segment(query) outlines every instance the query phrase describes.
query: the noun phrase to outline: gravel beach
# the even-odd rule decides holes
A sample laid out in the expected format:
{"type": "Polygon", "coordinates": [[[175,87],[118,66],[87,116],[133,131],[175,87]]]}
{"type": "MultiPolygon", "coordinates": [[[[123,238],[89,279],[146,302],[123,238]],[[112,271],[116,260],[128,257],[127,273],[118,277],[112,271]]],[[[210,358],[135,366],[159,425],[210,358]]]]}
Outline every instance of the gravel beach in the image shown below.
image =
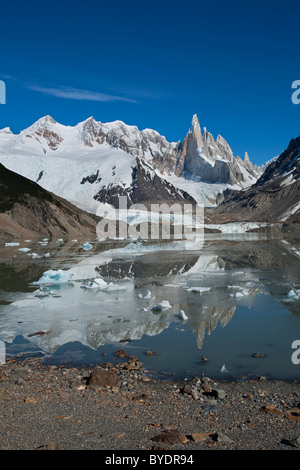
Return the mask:
{"type": "Polygon", "coordinates": [[[6,363],[0,366],[0,393],[1,413],[0,450],[166,450],[190,451],[207,450],[295,450],[300,447],[300,392],[299,383],[268,380],[262,378],[240,382],[216,381],[208,377],[198,376],[191,380],[160,380],[146,370],[138,359],[121,350],[115,352],[118,362],[101,364],[91,367],[77,367],[45,364],[41,358],[27,357],[16,357],[8,359],[6,363]]]}

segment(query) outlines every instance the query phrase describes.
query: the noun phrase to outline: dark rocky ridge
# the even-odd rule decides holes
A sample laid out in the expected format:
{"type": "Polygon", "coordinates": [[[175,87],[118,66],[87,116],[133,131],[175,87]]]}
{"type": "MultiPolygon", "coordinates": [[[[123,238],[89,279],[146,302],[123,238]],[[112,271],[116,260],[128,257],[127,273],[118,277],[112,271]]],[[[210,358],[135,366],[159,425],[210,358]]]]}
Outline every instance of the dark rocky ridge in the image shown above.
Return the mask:
{"type": "Polygon", "coordinates": [[[123,196],[127,197],[127,207],[133,204],[142,204],[149,208],[150,208],[151,204],[161,204],[165,203],[170,204],[176,203],[183,204],[188,203],[196,205],[196,201],[188,194],[184,191],[177,189],[170,183],[157,175],[148,165],[137,158],[136,166],[133,168],[132,175],[132,183],[130,187],[125,187],[121,185],[111,185],[103,187],[94,198],[102,203],[104,202],[112,205],[117,209],[119,205],[119,196],[123,196]]]}
{"type": "Polygon", "coordinates": [[[53,236],[96,236],[96,227],[98,218],[79,209],[68,202],[43,189],[37,184],[20,175],[9,170],[0,164],[0,238],[11,239],[22,237],[53,236]]]}
{"type": "Polygon", "coordinates": [[[300,206],[298,207],[300,200],[300,137],[291,140],[286,150],[274,161],[269,164],[263,174],[254,185],[247,189],[242,191],[229,191],[224,194],[224,201],[216,208],[207,211],[207,218],[211,221],[220,216],[234,215],[237,221],[263,221],[274,222],[278,221],[289,222],[300,222],[300,206]]]}

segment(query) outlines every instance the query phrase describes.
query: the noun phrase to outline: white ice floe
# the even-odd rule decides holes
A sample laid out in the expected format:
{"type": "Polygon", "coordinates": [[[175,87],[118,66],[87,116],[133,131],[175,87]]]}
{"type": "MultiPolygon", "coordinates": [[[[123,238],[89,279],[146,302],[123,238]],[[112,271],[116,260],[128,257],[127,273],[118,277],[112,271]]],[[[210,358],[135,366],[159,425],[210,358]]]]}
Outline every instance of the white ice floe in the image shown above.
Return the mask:
{"type": "Polygon", "coordinates": [[[32,259],[48,258],[50,258],[50,253],[46,253],[42,255],[38,255],[38,254],[34,252],[32,253],[28,253],[27,256],[32,257],[32,259]]]}
{"type": "Polygon", "coordinates": [[[140,292],[138,295],[139,298],[147,299],[151,299],[152,297],[151,291],[149,290],[147,290],[146,294],[143,296],[140,292]]]}
{"type": "Polygon", "coordinates": [[[199,293],[206,292],[211,290],[211,288],[205,287],[184,287],[184,289],[188,292],[194,292],[199,293]]]}
{"type": "Polygon", "coordinates": [[[182,320],[186,321],[188,318],[184,311],[182,310],[180,310],[179,315],[179,316],[182,320]]]}
{"type": "Polygon", "coordinates": [[[40,297],[40,298],[44,297],[48,297],[49,296],[49,292],[46,291],[42,288],[44,287],[40,287],[37,291],[34,292],[34,296],[36,297],[40,297]]]}
{"type": "Polygon", "coordinates": [[[51,285],[55,284],[59,284],[68,283],[73,275],[68,271],[60,270],[48,270],[43,273],[43,274],[41,278],[37,281],[32,284],[37,285],[49,284],[51,285]]]}
{"type": "Polygon", "coordinates": [[[103,290],[108,288],[109,284],[101,278],[96,278],[92,281],[89,281],[84,283],[81,287],[81,288],[90,289],[99,289],[103,290]]]}
{"type": "Polygon", "coordinates": [[[235,293],[236,294],[229,294],[231,298],[232,297],[245,297],[250,294],[250,291],[249,291],[245,289],[244,289],[240,291],[235,293]]]}
{"type": "Polygon", "coordinates": [[[127,287],[125,286],[121,286],[116,284],[110,283],[106,289],[104,290],[107,292],[122,291],[126,291],[127,289],[127,287]]]}
{"type": "Polygon", "coordinates": [[[157,305],[152,308],[153,311],[160,311],[167,310],[171,308],[170,302],[165,300],[161,302],[157,305]]]}
{"type": "Polygon", "coordinates": [[[85,243],[80,247],[87,251],[91,249],[92,247],[93,246],[89,243],[87,242],[85,243]]]}
{"type": "Polygon", "coordinates": [[[32,253],[28,253],[27,256],[31,257],[33,259],[37,259],[41,258],[41,256],[34,252],[32,253]]]}
{"type": "Polygon", "coordinates": [[[293,300],[298,300],[300,297],[300,289],[292,289],[288,292],[287,297],[293,300]]]}

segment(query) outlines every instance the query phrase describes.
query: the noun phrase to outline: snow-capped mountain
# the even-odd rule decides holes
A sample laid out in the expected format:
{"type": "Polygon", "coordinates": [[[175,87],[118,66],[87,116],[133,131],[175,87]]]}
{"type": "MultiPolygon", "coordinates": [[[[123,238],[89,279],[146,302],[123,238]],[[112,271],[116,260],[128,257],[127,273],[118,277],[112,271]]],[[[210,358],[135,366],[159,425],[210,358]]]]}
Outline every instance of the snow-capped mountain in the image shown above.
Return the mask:
{"type": "Polygon", "coordinates": [[[243,220],[295,222],[300,222],[300,136],[291,140],[286,150],[271,162],[267,166],[264,172],[254,185],[244,191],[236,192],[231,192],[222,204],[217,208],[218,215],[227,213],[236,214],[239,220],[243,220]]]}
{"type": "Polygon", "coordinates": [[[229,187],[240,189],[254,183],[261,173],[259,168],[252,164],[246,155],[243,161],[238,157],[234,157],[226,140],[219,136],[215,142],[211,134],[204,130],[202,135],[197,116],[193,117],[192,126],[183,142],[170,143],[156,131],[149,129],[140,130],[136,127],[127,125],[120,121],[105,123],[95,121],[92,117],[74,126],[66,126],[58,123],[51,116],[45,116],[26,129],[15,135],[7,128],[0,130],[0,162],[6,167],[28,178],[79,207],[94,213],[101,202],[118,207],[118,196],[122,195],[127,196],[128,204],[141,203],[147,205],[151,203],[196,201],[205,205],[214,204],[219,193],[229,187]]]}

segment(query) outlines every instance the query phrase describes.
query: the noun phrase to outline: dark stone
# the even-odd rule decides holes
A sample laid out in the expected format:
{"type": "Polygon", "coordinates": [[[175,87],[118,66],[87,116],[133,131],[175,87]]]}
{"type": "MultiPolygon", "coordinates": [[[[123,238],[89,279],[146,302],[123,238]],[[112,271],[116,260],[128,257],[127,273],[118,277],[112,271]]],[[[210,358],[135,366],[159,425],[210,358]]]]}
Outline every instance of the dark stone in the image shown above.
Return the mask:
{"type": "Polygon", "coordinates": [[[174,444],[185,443],[188,441],[187,437],[183,434],[176,428],[174,429],[166,430],[164,431],[160,434],[151,438],[152,441],[167,444],[174,444]]]}
{"type": "Polygon", "coordinates": [[[119,350],[117,351],[113,354],[119,358],[127,358],[129,355],[127,351],[125,350],[119,350]]]}
{"type": "Polygon", "coordinates": [[[88,380],[88,385],[105,386],[109,386],[113,387],[118,385],[119,384],[119,380],[118,375],[115,371],[103,370],[105,369],[98,368],[93,371],[90,376],[88,380]]]}

